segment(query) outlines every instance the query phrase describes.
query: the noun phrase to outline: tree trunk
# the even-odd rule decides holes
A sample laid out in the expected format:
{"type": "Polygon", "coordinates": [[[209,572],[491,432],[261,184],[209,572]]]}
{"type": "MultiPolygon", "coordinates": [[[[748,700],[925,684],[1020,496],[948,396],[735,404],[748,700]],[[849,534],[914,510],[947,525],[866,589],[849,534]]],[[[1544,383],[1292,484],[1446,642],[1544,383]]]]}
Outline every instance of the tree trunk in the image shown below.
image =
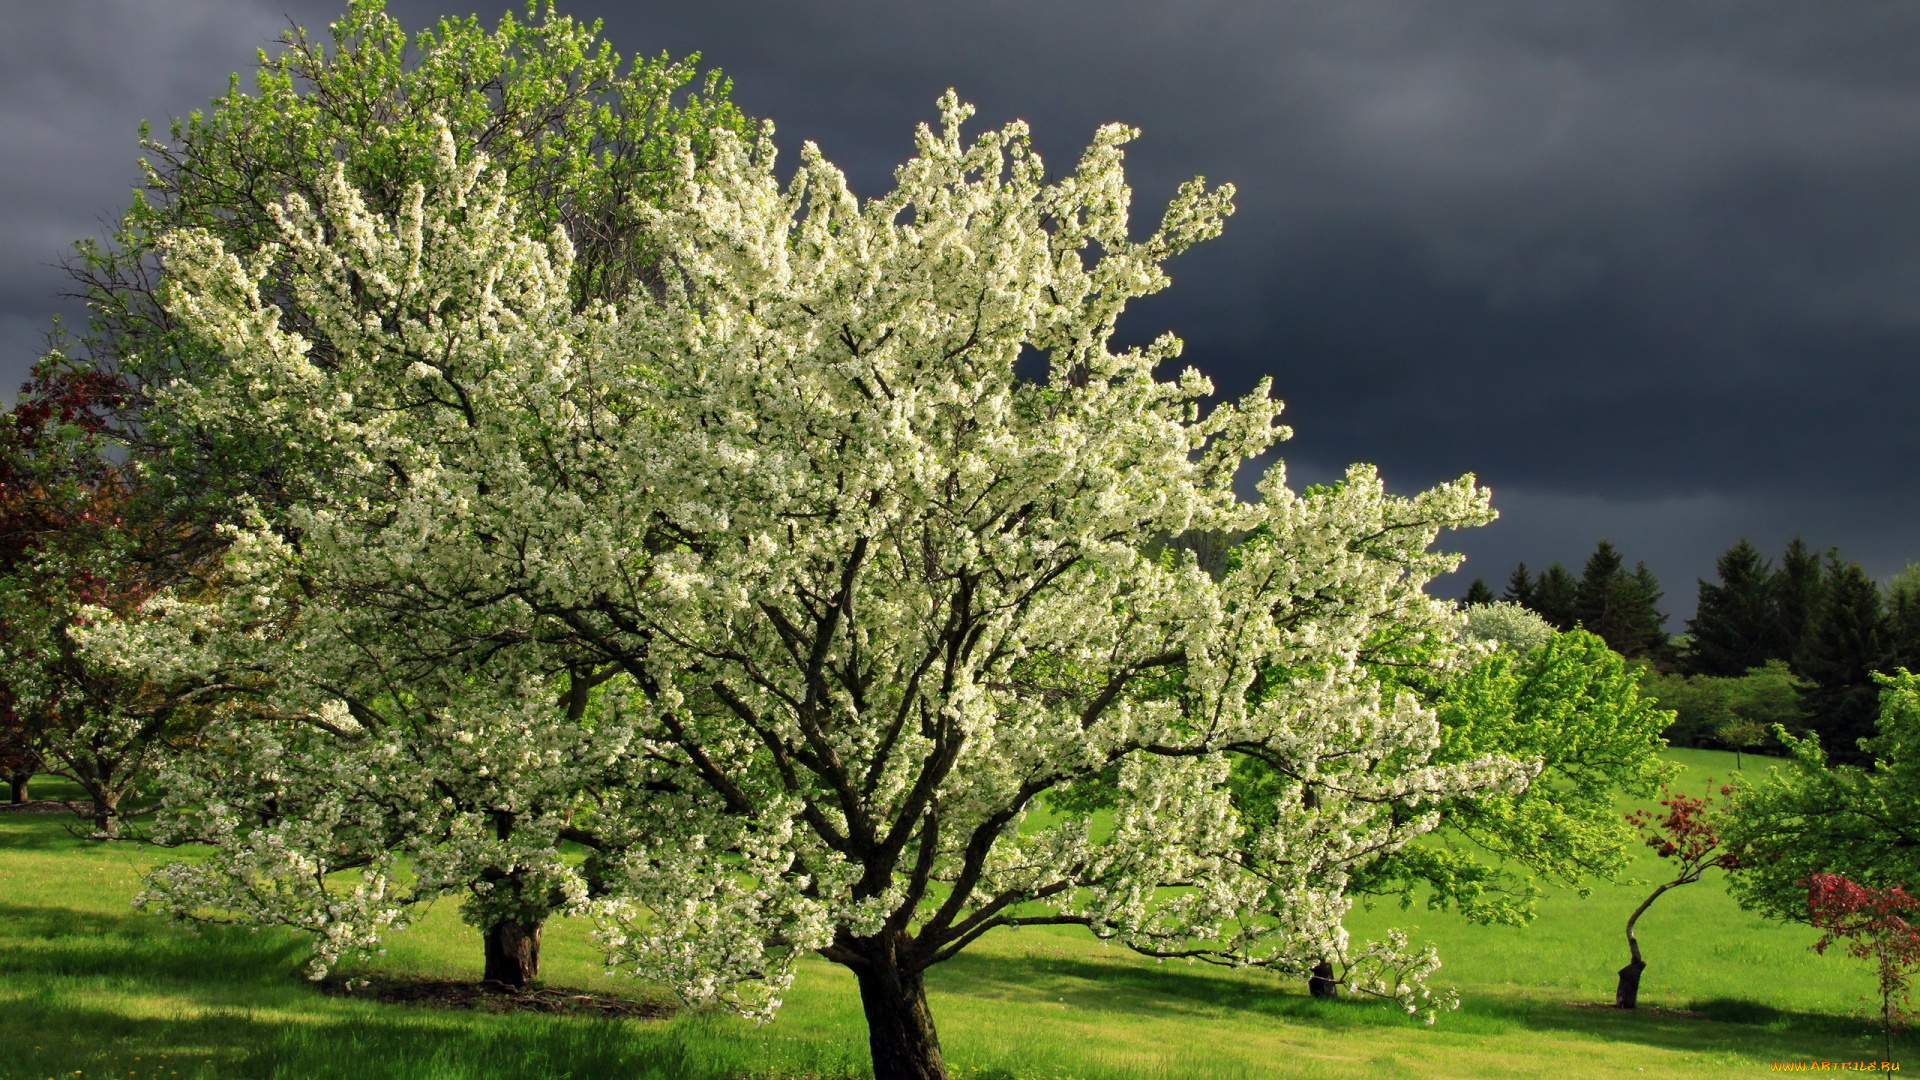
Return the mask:
{"type": "Polygon", "coordinates": [[[90,792],[91,804],[89,815],[95,824],[91,839],[115,839],[119,838],[118,821],[119,816],[117,806],[120,796],[118,792],[97,788],[90,792]]]}
{"type": "Polygon", "coordinates": [[[31,801],[30,784],[32,777],[32,773],[23,772],[12,774],[9,778],[11,793],[11,802],[16,805],[23,804],[31,801]]]}
{"type": "Polygon", "coordinates": [[[526,923],[508,918],[494,924],[484,934],[484,980],[498,983],[517,989],[524,988],[538,975],[541,923],[526,923]]]}
{"type": "Polygon", "coordinates": [[[1629,964],[1619,970],[1615,1006],[1621,1009],[1637,1009],[1637,999],[1642,971],[1646,965],[1637,955],[1629,964]]]}
{"type": "Polygon", "coordinates": [[[1334,970],[1331,962],[1322,960],[1312,968],[1308,981],[1309,992],[1312,997],[1322,999],[1334,999],[1338,997],[1339,985],[1334,976],[1334,970]]]}
{"type": "Polygon", "coordinates": [[[1631,958],[1628,965],[1619,970],[1615,1006],[1621,1009],[1637,1009],[1637,1000],[1642,972],[1646,966],[1637,939],[1635,929],[1637,921],[1664,892],[1678,885],[1691,883],[1698,880],[1698,875],[1680,878],[1660,886],[1632,913],[1626,923],[1625,934],[1629,945],[1631,958]]]}
{"type": "Polygon", "coordinates": [[[927,1003],[922,973],[903,971],[889,949],[883,947],[870,953],[867,963],[854,967],[869,1029],[869,1041],[875,1080],[947,1080],[936,1030],[927,1003]]]}
{"type": "Polygon", "coordinates": [[[1891,1035],[1893,1028],[1893,1011],[1891,1007],[1891,991],[1883,988],[1883,1021],[1884,1061],[1892,1062],[1891,1035]]]}

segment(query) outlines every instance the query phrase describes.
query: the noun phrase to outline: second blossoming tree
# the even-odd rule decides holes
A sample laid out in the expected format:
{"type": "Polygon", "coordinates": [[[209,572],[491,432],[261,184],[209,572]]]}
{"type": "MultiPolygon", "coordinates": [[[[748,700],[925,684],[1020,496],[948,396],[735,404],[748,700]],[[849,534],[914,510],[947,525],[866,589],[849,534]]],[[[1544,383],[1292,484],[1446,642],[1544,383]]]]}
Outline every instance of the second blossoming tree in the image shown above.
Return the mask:
{"type": "MultiPolygon", "coordinates": [[[[465,656],[511,656],[512,679],[439,683],[448,705],[470,686],[534,756],[619,759],[622,798],[583,795],[566,834],[597,854],[592,878],[568,902],[595,912],[612,959],[698,999],[763,1013],[809,950],[848,967],[858,979],[879,1078],[945,1076],[923,982],[926,971],[997,928],[1066,923],[1154,955],[1261,964],[1299,974],[1330,955],[1358,965],[1353,984],[1412,1002],[1420,960],[1393,946],[1350,947],[1342,927],[1349,874],[1434,826],[1437,801],[1526,782],[1528,766],[1495,757],[1436,766],[1434,714],[1372,673],[1377,656],[1416,651],[1441,679],[1474,655],[1456,641],[1457,615],[1421,590],[1457,559],[1427,551],[1440,530],[1488,521],[1487,496],[1468,480],[1397,498],[1368,467],[1301,494],[1270,468],[1253,503],[1235,497],[1234,473],[1284,434],[1266,388],[1208,409],[1212,386],[1195,371],[1160,379],[1177,340],[1117,352],[1108,344],[1126,303],[1167,285],[1162,262],[1221,228],[1232,191],[1185,185],[1151,236],[1132,238],[1118,126],[1104,127],[1072,173],[1050,181],[1019,123],[963,142],[964,108],[950,94],[890,193],[862,202],[810,145],[790,183],[777,180],[771,143],[717,132],[711,161],[687,158],[663,209],[650,213],[662,256],[653,289],[581,312],[566,301],[566,237],[524,238],[485,163],[447,141],[433,175],[395,216],[375,215],[342,179],[318,205],[287,204],[277,247],[236,253],[189,232],[169,240],[174,311],[231,359],[217,377],[163,396],[174,423],[199,433],[262,426],[299,448],[333,501],[255,524],[241,543],[264,594],[362,626],[389,620],[409,632],[354,636],[378,665],[417,664],[457,639],[465,656]],[[1157,542],[1193,528],[1252,534],[1217,578],[1157,542]],[[286,327],[256,285],[270,265],[292,266],[312,327],[286,327]],[[568,714],[526,705],[595,678],[598,709],[551,741],[538,732],[568,714]],[[1228,774],[1240,757],[1259,758],[1276,778],[1256,813],[1237,802],[1228,774]]],[[[404,786],[407,740],[397,742],[381,791],[404,786]]],[[[212,838],[238,851],[246,828],[212,838]]]]}

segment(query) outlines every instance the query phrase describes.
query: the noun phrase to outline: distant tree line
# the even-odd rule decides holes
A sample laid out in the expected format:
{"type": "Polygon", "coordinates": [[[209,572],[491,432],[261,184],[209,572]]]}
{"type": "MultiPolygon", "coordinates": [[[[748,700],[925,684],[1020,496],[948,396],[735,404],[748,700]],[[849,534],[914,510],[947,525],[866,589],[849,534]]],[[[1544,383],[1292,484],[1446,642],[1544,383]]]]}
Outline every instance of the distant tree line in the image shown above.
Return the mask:
{"type": "MultiPolygon", "coordinates": [[[[1625,569],[1623,556],[1607,539],[1600,540],[1578,578],[1557,562],[1535,576],[1523,562],[1511,573],[1503,598],[1531,609],[1560,631],[1580,627],[1602,638],[1615,651],[1629,658],[1663,655],[1669,650],[1669,637],[1663,629],[1667,615],[1657,609],[1663,593],[1657,580],[1643,561],[1630,572],[1625,569]]],[[[1479,582],[1482,592],[1490,592],[1479,582]]]]}
{"type": "Polygon", "coordinates": [[[1503,599],[1529,608],[1560,629],[1584,627],[1624,656],[1643,660],[1649,689],[1681,717],[1668,738],[1682,744],[1713,740],[1736,750],[1766,743],[1773,722],[1815,734],[1827,754],[1842,761],[1865,761],[1857,741],[1877,733],[1880,689],[1874,674],[1920,668],[1920,564],[1909,568],[1884,588],[1835,548],[1820,552],[1796,536],[1775,564],[1744,537],[1717,558],[1717,581],[1700,581],[1696,614],[1680,639],[1666,634],[1660,586],[1643,562],[1626,571],[1623,557],[1609,541],[1601,540],[1578,577],[1557,562],[1536,575],[1523,562],[1513,572],[1501,597],[1477,578],[1464,599],[1469,605],[1503,599]]]}

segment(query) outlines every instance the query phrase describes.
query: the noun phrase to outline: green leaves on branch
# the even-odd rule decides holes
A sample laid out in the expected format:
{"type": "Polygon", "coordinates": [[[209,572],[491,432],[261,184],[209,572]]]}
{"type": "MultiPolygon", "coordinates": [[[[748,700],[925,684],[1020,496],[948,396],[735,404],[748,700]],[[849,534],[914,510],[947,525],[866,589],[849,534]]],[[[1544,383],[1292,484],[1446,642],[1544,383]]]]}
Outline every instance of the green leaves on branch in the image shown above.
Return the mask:
{"type": "Polygon", "coordinates": [[[1503,648],[1443,688],[1436,703],[1444,740],[1435,760],[1458,761],[1493,752],[1537,766],[1539,772],[1525,790],[1493,792],[1444,805],[1443,826],[1429,840],[1396,853],[1360,884],[1364,891],[1399,895],[1407,902],[1424,887],[1430,907],[1456,907],[1475,921],[1521,923],[1530,920],[1536,891],[1529,878],[1574,887],[1614,877],[1630,860],[1634,834],[1613,807],[1618,795],[1649,792],[1663,772],[1658,756],[1671,715],[1639,693],[1636,673],[1597,636],[1577,630],[1558,634],[1523,653],[1503,648]]]}

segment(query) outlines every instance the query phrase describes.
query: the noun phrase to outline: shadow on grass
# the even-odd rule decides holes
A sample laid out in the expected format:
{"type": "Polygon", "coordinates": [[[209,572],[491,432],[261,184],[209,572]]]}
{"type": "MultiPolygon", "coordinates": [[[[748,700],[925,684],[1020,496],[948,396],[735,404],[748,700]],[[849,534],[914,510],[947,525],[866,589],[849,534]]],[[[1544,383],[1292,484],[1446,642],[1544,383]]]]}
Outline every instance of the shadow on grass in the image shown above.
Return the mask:
{"type": "Polygon", "coordinates": [[[523,1013],[503,1015],[331,997],[299,976],[306,944],[290,934],[211,926],[199,934],[140,913],[106,913],[46,905],[0,903],[0,1078],[34,1080],[56,1075],[175,1080],[386,1080],[719,1080],[746,1075],[852,1077],[844,1047],[828,1044],[774,1044],[728,1018],[697,1015],[669,1021],[523,1013]]]}
{"type": "MultiPolygon", "coordinates": [[[[931,983],[938,991],[986,998],[1052,1000],[1060,996],[1082,1010],[1158,1017],[1180,1012],[1247,1014],[1335,1031],[1396,1026],[1425,1029],[1423,1024],[1371,998],[1320,1000],[1280,981],[1171,965],[1147,967],[1118,956],[1113,961],[1041,954],[1020,957],[959,957],[937,968],[931,983]]],[[[1437,1030],[1474,1036],[1521,1029],[1579,1035],[1688,1053],[1737,1054],[1764,1060],[1864,1058],[1878,1057],[1879,1035],[1866,1018],[1780,1009],[1753,1001],[1727,998],[1691,1002],[1692,1017],[1668,1011],[1579,1008],[1558,1001],[1471,994],[1460,1012],[1441,1017],[1437,1030]]],[[[1920,1041],[1896,1039],[1896,1050],[1920,1041]]]]}
{"type": "Polygon", "coordinates": [[[0,812],[0,850],[42,853],[66,852],[113,853],[129,851],[161,852],[171,856],[174,851],[191,849],[167,849],[146,844],[149,822],[148,811],[130,812],[122,818],[123,837],[110,840],[90,836],[93,826],[91,818],[63,810],[48,812],[0,812]]]}
{"type": "Polygon", "coordinates": [[[1697,1012],[1707,1019],[1728,1023],[1769,1026],[1787,1022],[1787,1016],[1775,1007],[1747,1000],[1722,997],[1691,1002],[1688,1007],[1690,1011],[1697,1012]]]}
{"type": "Polygon", "coordinates": [[[0,949],[0,977],[133,979],[171,983],[204,983],[214,986],[287,982],[305,951],[304,943],[289,934],[218,926],[202,927],[197,935],[190,929],[134,912],[112,913],[0,902],[0,927],[5,927],[5,948],[0,949]]]}
{"type": "MultiPolygon", "coordinates": [[[[1664,1011],[1572,1007],[1564,1003],[1481,997],[1467,1005],[1476,1012],[1502,1016],[1531,1030],[1576,1033],[1616,1042],[1632,1042],[1681,1052],[1746,1054],[1762,1060],[1877,1058],[1880,1035],[1864,1018],[1782,1009],[1742,999],[1720,998],[1691,1003],[1690,1009],[1703,1015],[1692,1017],[1664,1011]]],[[[1913,1044],[1911,1039],[1895,1038],[1896,1053],[1913,1044]]]]}
{"type": "Polygon", "coordinates": [[[5,1076],[73,1074],[218,1080],[271,1077],[304,1080],[444,1080],[449,1077],[476,1080],[718,1080],[738,1071],[738,1063],[705,1042],[699,1032],[634,1021],[511,1017],[455,1020],[423,1011],[389,1012],[359,1008],[322,1021],[291,1020],[240,1010],[163,1018],[141,1017],[45,998],[13,1002],[0,1018],[0,1044],[8,1045],[5,1076]]]}
{"type": "Polygon", "coordinates": [[[1275,978],[1182,965],[1143,966],[1122,955],[1112,960],[1031,954],[1021,958],[962,955],[937,967],[931,977],[934,990],[976,997],[1051,999],[1059,995],[1087,1010],[1159,1017],[1178,1011],[1215,1013],[1233,1011],[1339,1028],[1412,1023],[1402,1012],[1384,1009],[1378,1000],[1366,998],[1314,999],[1301,990],[1291,993],[1275,978]]]}

